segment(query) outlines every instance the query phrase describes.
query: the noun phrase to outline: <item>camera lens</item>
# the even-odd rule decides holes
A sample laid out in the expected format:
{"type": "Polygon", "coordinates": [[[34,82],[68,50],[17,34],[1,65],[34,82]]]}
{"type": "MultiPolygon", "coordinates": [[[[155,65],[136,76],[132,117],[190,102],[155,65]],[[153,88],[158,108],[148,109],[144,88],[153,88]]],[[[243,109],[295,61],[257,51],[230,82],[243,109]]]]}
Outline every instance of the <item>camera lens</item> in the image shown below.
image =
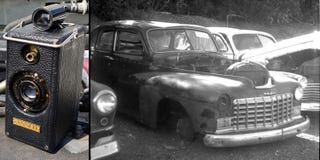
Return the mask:
{"type": "Polygon", "coordinates": [[[39,88],[33,84],[31,83],[26,83],[28,84],[23,84],[23,86],[21,88],[20,93],[22,97],[25,101],[30,102],[34,101],[37,97],[38,92],[39,88]]]}
{"type": "Polygon", "coordinates": [[[15,100],[17,105],[25,112],[37,113],[42,112],[46,108],[49,101],[49,90],[45,80],[38,73],[30,71],[23,71],[15,74],[10,84],[10,90],[12,91],[11,93],[15,100]]]}

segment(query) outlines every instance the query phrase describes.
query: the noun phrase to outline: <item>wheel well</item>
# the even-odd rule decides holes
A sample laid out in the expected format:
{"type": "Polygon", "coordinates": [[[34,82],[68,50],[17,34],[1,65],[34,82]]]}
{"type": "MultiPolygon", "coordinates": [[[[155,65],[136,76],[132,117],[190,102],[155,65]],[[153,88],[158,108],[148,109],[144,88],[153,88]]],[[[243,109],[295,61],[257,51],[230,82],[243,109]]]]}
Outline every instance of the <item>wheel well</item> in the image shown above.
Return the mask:
{"type": "Polygon", "coordinates": [[[160,123],[164,122],[169,116],[174,115],[180,117],[184,115],[187,115],[187,113],[183,107],[180,103],[174,100],[167,98],[160,100],[158,104],[157,111],[157,122],[160,123]]]}

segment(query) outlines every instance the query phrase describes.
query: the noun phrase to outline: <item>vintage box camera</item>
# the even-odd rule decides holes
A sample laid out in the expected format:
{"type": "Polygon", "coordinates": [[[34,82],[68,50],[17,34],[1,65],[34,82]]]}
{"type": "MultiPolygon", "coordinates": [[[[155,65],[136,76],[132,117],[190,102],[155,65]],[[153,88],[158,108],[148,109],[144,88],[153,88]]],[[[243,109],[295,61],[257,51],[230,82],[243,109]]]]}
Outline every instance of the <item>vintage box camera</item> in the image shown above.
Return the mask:
{"type": "Polygon", "coordinates": [[[80,26],[71,24],[63,24],[64,12],[64,7],[57,5],[53,5],[37,9],[33,14],[33,23],[13,30],[3,36],[7,41],[7,72],[6,76],[7,80],[6,93],[6,118],[5,131],[6,135],[10,137],[40,148],[49,152],[55,152],[59,144],[68,132],[74,128],[76,124],[81,86],[81,79],[82,63],[84,48],[84,28],[80,26]]]}

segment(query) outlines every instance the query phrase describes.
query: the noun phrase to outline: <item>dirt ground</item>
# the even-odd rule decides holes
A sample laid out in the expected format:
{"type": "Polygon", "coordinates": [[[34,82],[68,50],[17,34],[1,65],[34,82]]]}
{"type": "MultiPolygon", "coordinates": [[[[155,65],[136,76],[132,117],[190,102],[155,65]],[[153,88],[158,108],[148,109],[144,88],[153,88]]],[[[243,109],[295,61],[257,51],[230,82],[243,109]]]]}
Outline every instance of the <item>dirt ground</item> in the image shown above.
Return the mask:
{"type": "MultiPolygon", "coordinates": [[[[106,159],[119,160],[151,160],[221,160],[219,159],[228,160],[259,160],[282,159],[301,160],[299,159],[312,160],[319,159],[319,142],[315,142],[297,137],[292,138],[282,141],[250,146],[227,148],[215,148],[207,147],[203,145],[201,137],[199,135],[193,142],[187,142],[183,141],[175,134],[174,130],[167,126],[163,126],[157,129],[152,129],[145,126],[125,115],[121,114],[116,114],[115,128],[114,130],[121,147],[120,153],[112,157],[106,159]]],[[[312,124],[311,129],[307,132],[310,134],[319,136],[319,112],[312,112],[310,113],[303,113],[311,118],[312,124]]]]}

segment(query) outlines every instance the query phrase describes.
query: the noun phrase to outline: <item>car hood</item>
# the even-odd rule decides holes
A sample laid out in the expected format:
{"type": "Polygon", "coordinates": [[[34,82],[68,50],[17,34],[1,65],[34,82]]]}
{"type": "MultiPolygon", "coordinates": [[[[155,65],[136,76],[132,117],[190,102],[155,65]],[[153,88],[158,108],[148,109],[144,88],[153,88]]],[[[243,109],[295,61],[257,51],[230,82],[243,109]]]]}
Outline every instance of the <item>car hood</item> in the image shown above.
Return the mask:
{"type": "Polygon", "coordinates": [[[146,73],[142,73],[134,74],[133,76],[140,80],[144,81],[146,85],[152,86],[164,94],[169,94],[178,95],[179,97],[197,100],[198,101],[208,102],[212,102],[216,101],[216,98],[223,94],[229,95],[233,97],[239,97],[249,95],[255,95],[254,87],[251,81],[247,79],[239,77],[230,76],[228,77],[224,75],[219,76],[214,74],[187,73],[157,72],[148,72],[146,73]]]}
{"type": "Polygon", "coordinates": [[[281,41],[273,45],[271,45],[267,47],[262,48],[253,50],[248,50],[240,56],[241,60],[247,60],[261,63],[265,65],[269,62],[267,61],[270,60],[284,56],[289,55],[294,59],[297,64],[301,64],[306,61],[313,59],[320,56],[320,32],[316,32],[308,34],[288,39],[281,41]]]}
{"type": "Polygon", "coordinates": [[[229,96],[233,99],[263,96],[266,91],[271,91],[278,94],[292,92],[292,88],[294,88],[299,85],[296,81],[281,74],[272,73],[271,76],[273,80],[273,83],[270,88],[261,88],[257,89],[254,85],[249,79],[241,77],[236,76],[213,74],[188,73],[152,72],[146,72],[144,73],[137,73],[132,76],[136,78],[138,82],[143,82],[147,85],[154,87],[160,92],[164,95],[172,94],[184,98],[191,99],[204,102],[215,102],[219,96],[225,94],[229,96]]]}

